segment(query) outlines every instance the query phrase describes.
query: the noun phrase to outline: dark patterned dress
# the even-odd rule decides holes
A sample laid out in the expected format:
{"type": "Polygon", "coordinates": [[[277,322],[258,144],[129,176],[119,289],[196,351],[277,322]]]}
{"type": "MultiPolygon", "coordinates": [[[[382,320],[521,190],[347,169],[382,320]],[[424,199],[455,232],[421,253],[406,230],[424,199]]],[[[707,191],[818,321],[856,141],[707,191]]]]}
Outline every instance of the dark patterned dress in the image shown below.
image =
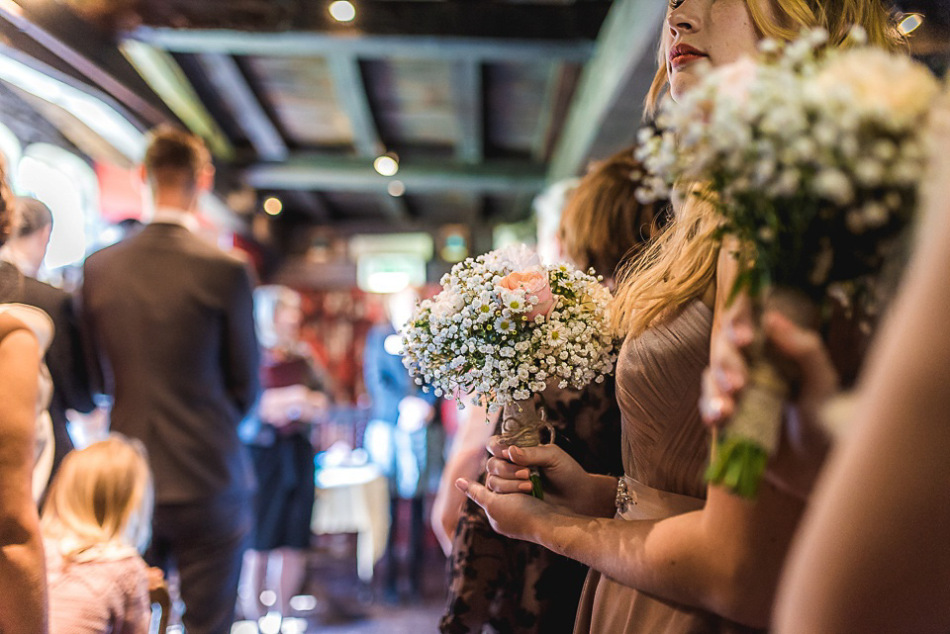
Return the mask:
{"type": "MultiPolygon", "coordinates": [[[[440,631],[445,634],[489,633],[508,634],[554,634],[572,632],[578,603],[588,568],[582,564],[525,541],[510,539],[494,532],[481,508],[470,500],[466,500],[454,540],[452,557],[449,562],[449,595],[446,611],[440,622],[440,631]]],[[[556,430],[555,442],[580,463],[588,472],[617,475],[623,474],[620,438],[620,412],[616,401],[614,379],[610,376],[604,383],[591,385],[583,391],[548,389],[542,395],[548,418],[556,430]]]]}

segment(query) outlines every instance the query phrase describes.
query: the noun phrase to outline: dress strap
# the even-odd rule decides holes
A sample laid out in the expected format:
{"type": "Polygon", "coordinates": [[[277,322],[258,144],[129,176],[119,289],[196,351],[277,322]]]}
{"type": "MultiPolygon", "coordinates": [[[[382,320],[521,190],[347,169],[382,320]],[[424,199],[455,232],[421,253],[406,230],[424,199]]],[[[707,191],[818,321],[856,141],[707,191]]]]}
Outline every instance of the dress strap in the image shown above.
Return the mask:
{"type": "Polygon", "coordinates": [[[705,500],[685,495],[678,494],[650,487],[625,474],[618,483],[618,493],[617,497],[618,517],[628,520],[657,520],[701,509],[705,505],[705,500]]]}

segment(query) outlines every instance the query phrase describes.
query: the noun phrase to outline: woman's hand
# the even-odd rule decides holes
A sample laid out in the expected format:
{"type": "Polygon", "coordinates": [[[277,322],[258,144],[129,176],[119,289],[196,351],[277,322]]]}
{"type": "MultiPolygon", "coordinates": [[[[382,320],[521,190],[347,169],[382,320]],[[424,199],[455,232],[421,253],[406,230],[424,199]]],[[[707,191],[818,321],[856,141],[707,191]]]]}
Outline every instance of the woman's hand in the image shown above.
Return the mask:
{"type": "Polygon", "coordinates": [[[537,499],[529,495],[507,495],[496,493],[477,483],[460,477],[456,482],[456,487],[484,509],[493,529],[504,536],[537,542],[538,524],[543,523],[545,518],[551,516],[555,510],[551,503],[537,499]]]}
{"type": "MultiPolygon", "coordinates": [[[[807,497],[827,452],[829,440],[819,424],[820,411],[838,391],[838,378],[825,346],[816,332],[800,328],[779,312],[772,310],[763,315],[762,324],[765,334],[777,351],[795,363],[801,372],[796,399],[786,409],[784,430],[777,453],[770,462],[766,477],[779,487],[799,497],[807,497]]],[[[704,373],[700,410],[706,424],[717,426],[725,422],[734,411],[736,400],[747,380],[748,373],[742,350],[753,341],[751,304],[739,298],[726,312],[721,329],[715,338],[710,366],[704,373]]]]}
{"type": "Polygon", "coordinates": [[[535,468],[540,470],[545,501],[581,514],[593,516],[612,516],[616,478],[589,474],[569,455],[561,448],[553,444],[522,448],[505,444],[499,436],[493,436],[488,445],[488,450],[491,455],[486,466],[486,486],[491,492],[499,494],[522,493],[531,494],[530,469],[535,468]]]}

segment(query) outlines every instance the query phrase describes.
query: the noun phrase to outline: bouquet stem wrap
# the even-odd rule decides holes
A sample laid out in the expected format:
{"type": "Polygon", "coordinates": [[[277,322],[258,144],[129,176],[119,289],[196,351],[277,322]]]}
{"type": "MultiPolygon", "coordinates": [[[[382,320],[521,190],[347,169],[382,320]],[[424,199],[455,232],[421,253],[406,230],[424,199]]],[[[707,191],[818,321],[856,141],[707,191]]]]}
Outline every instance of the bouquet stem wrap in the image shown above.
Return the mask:
{"type": "MultiPolygon", "coordinates": [[[[777,354],[767,343],[759,324],[753,341],[746,353],[749,370],[748,381],[737,403],[735,412],[730,420],[717,436],[706,478],[711,483],[722,486],[744,498],[755,499],[769,459],[778,449],[783,421],[784,407],[792,390],[792,383],[796,378],[795,368],[777,354]]],[[[817,306],[803,294],[788,288],[771,288],[764,301],[757,300],[755,322],[759,322],[763,308],[777,309],[799,325],[814,328],[818,321],[817,306]]]]}
{"type": "MultiPolygon", "coordinates": [[[[551,436],[549,442],[553,442],[555,433],[553,427],[546,419],[546,413],[543,406],[537,406],[531,399],[512,402],[504,407],[501,424],[501,438],[506,444],[521,447],[532,447],[541,445],[541,430],[547,430],[551,436]]],[[[539,499],[544,499],[539,470],[533,467],[530,471],[530,480],[532,484],[532,495],[539,499]]]]}

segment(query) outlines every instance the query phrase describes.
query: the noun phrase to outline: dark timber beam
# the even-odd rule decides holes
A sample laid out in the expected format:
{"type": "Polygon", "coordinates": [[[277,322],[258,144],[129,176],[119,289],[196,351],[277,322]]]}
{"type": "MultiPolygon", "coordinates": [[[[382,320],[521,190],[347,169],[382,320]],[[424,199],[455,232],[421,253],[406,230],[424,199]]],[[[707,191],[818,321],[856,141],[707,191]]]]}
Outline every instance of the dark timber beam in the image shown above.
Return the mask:
{"type": "MultiPolygon", "coordinates": [[[[543,166],[524,162],[491,162],[478,165],[447,165],[443,163],[411,163],[403,161],[395,178],[403,182],[408,193],[459,191],[502,194],[535,193],[542,189],[545,181],[543,166]]],[[[296,157],[283,164],[261,164],[248,168],[245,172],[246,183],[258,189],[352,191],[385,192],[390,179],[381,176],[374,171],[370,161],[365,159],[333,159],[322,157],[296,157]]]]}
{"type": "Polygon", "coordinates": [[[235,120],[250,142],[260,159],[266,161],[282,161],[288,156],[288,149],[283,137],[265,111],[234,58],[225,54],[206,53],[198,57],[214,89],[229,105],[235,120]]]}
{"type": "Polygon", "coordinates": [[[594,55],[585,67],[562,133],[555,148],[548,175],[551,182],[576,175],[581,171],[591,155],[616,150],[633,140],[640,117],[639,113],[655,69],[655,50],[668,3],[655,0],[615,0],[598,39],[594,55]],[[619,129],[606,126],[608,120],[621,122],[619,129]],[[625,116],[614,116],[619,108],[625,116]]]}
{"type": "Polygon", "coordinates": [[[206,30],[227,29],[237,31],[277,33],[287,31],[375,36],[394,35],[420,36],[439,35],[458,37],[499,39],[594,40],[610,6],[610,1],[555,5],[551,3],[524,3],[494,0],[441,0],[437,2],[420,2],[416,0],[393,0],[356,3],[356,19],[348,24],[337,23],[328,13],[329,2],[300,1],[279,3],[274,0],[243,0],[239,2],[203,2],[192,0],[149,0],[138,4],[142,23],[148,26],[206,30]]]}
{"type": "MultiPolygon", "coordinates": [[[[386,35],[382,36],[369,36],[355,33],[347,34],[296,32],[265,33],[222,30],[193,30],[141,27],[130,35],[134,39],[175,53],[200,53],[213,52],[237,55],[276,56],[324,56],[333,54],[348,55],[366,59],[399,57],[412,59],[477,60],[483,62],[509,62],[513,59],[526,62],[555,59],[584,62],[589,58],[594,44],[588,40],[558,41],[552,40],[498,39],[479,39],[471,37],[386,35]]],[[[438,4],[426,2],[426,7],[438,4]]]]}
{"type": "Polygon", "coordinates": [[[463,163],[476,164],[481,163],[484,157],[484,106],[482,72],[481,63],[476,60],[460,60],[453,63],[451,71],[452,75],[452,94],[459,127],[459,137],[456,147],[456,159],[463,163]]]}
{"type": "Polygon", "coordinates": [[[126,40],[121,45],[122,52],[139,73],[164,102],[193,133],[203,138],[207,143],[213,154],[221,158],[230,159],[234,157],[234,150],[229,140],[201,101],[187,77],[171,54],[138,41],[126,40]]]}
{"type": "Polygon", "coordinates": [[[342,111],[348,114],[354,141],[354,146],[359,156],[366,158],[374,158],[383,152],[383,147],[372,112],[358,59],[351,54],[330,54],[328,61],[333,79],[334,89],[342,111]]]}

